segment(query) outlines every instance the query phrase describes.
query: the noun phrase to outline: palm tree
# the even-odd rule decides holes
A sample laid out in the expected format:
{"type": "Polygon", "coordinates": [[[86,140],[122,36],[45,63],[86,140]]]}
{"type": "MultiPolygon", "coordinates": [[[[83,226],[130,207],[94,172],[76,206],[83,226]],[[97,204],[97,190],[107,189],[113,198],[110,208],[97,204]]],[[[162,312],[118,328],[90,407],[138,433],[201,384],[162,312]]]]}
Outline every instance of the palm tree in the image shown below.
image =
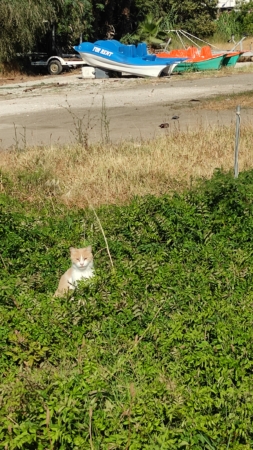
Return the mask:
{"type": "Polygon", "coordinates": [[[136,33],[132,38],[139,41],[144,41],[150,46],[155,46],[164,42],[167,36],[166,32],[162,30],[160,25],[163,19],[163,18],[156,20],[150,12],[145,18],[143,22],[140,23],[137,29],[136,33]]]}

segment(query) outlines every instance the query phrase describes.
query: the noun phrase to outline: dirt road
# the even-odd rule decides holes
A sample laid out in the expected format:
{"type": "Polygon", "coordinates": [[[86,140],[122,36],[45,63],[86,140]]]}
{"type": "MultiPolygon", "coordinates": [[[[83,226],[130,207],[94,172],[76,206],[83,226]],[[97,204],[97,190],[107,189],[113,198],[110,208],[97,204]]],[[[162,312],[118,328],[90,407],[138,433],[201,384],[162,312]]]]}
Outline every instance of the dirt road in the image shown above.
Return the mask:
{"type": "MultiPolygon", "coordinates": [[[[225,76],[216,75],[209,78],[204,78],[188,80],[181,75],[174,75],[170,78],[150,79],[130,78],[99,80],[83,80],[80,73],[72,75],[53,77],[46,77],[37,81],[28,81],[0,86],[0,148],[5,149],[17,144],[20,146],[75,142],[82,135],[87,134],[91,142],[109,138],[114,141],[130,139],[147,139],[166,132],[158,126],[162,123],[169,123],[166,133],[175,126],[181,129],[192,128],[202,125],[219,123],[226,125],[234,121],[235,111],[230,109],[220,111],[210,110],[204,107],[200,110],[199,106],[206,97],[222,94],[230,95],[234,93],[253,91],[253,73],[241,73],[225,76]]],[[[242,113],[242,120],[252,121],[252,109],[244,109],[242,113]]]]}

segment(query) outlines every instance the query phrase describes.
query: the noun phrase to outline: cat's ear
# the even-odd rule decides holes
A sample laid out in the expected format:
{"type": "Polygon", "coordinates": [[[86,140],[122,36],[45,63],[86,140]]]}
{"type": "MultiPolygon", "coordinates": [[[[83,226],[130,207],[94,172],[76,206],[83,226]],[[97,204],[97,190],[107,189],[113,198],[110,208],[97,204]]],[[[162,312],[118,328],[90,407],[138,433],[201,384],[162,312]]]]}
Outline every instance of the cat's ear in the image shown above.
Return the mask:
{"type": "Polygon", "coordinates": [[[71,254],[75,249],[74,247],[70,247],[69,249],[71,254]]]}
{"type": "Polygon", "coordinates": [[[92,252],[92,246],[90,245],[86,247],[87,251],[92,252]]]}

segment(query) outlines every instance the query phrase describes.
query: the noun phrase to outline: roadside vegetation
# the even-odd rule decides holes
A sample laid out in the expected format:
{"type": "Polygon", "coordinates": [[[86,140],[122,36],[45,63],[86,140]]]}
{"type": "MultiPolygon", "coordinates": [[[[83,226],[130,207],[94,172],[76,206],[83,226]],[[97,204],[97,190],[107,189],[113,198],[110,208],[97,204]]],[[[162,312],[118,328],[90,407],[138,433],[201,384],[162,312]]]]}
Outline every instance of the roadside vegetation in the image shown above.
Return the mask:
{"type": "MultiPolygon", "coordinates": [[[[0,446],[6,450],[28,449],[32,450],[139,449],[250,450],[253,444],[251,376],[253,363],[252,330],[253,234],[252,127],[249,123],[241,128],[239,178],[233,179],[234,127],[204,127],[200,125],[195,132],[182,132],[176,128],[157,141],[124,143],[116,147],[109,143],[92,146],[78,144],[68,147],[17,148],[1,154],[0,201],[0,274],[0,375],[0,446]],[[60,276],[69,266],[69,247],[89,244],[93,247],[96,275],[89,283],[80,283],[74,294],[61,299],[52,298],[60,276]]],[[[226,101],[221,97],[218,104],[226,101]]]]}
{"type": "MultiPolygon", "coordinates": [[[[164,136],[152,141],[124,142],[116,146],[110,142],[109,123],[104,108],[101,143],[92,145],[81,120],[74,123],[76,143],[68,146],[28,147],[24,136],[11,150],[1,152],[0,175],[0,449],[8,450],[251,450],[253,446],[253,409],[252,386],[253,354],[253,208],[252,123],[242,123],[239,156],[239,179],[233,178],[235,124],[229,127],[200,125],[193,131],[181,131],[178,125],[164,130],[164,136]],[[69,266],[69,247],[89,245],[93,248],[96,276],[88,282],[80,282],[75,292],[60,299],[52,297],[61,275],[69,266]]],[[[208,107],[217,110],[241,104],[246,108],[253,108],[250,93],[208,100],[208,107]]]]}
{"type": "MultiPolygon", "coordinates": [[[[215,167],[231,168],[232,152],[231,135],[220,129],[216,140],[213,132],[191,136],[165,138],[159,145],[156,166],[152,166],[148,144],[142,148],[122,147],[117,155],[113,148],[113,167],[103,166],[108,181],[98,181],[102,175],[102,166],[97,173],[86,158],[86,171],[65,173],[65,181],[70,189],[77,179],[84,180],[73,195],[70,190],[69,202],[57,193],[56,170],[61,163],[59,150],[37,149],[37,160],[31,149],[12,156],[13,172],[6,166],[2,168],[0,204],[0,256],[1,260],[0,319],[1,382],[0,389],[0,447],[6,450],[26,449],[35,450],[134,449],[251,450],[253,443],[252,375],[253,359],[252,311],[253,257],[252,248],[253,224],[252,203],[253,195],[253,169],[241,172],[238,179],[234,179],[231,172],[224,173],[215,167]],[[61,299],[52,298],[60,276],[69,266],[68,247],[92,244],[95,259],[96,277],[89,283],[83,282],[72,296],[61,299]],[[204,178],[183,191],[181,181],[178,192],[170,180],[176,179],[179,173],[174,154],[181,149],[177,157],[187,181],[191,173],[204,178]],[[103,190],[109,189],[115,169],[117,174],[117,185],[126,190],[108,197],[108,203],[120,203],[97,207],[94,213],[93,205],[107,202],[106,195],[101,197],[103,190]],[[135,151],[139,170],[127,185],[127,153],[135,159],[135,151]],[[169,166],[166,151],[175,162],[169,166]],[[128,194],[131,183],[137,188],[128,194]],[[163,195],[143,195],[149,191],[163,195]],[[154,185],[159,182],[161,193],[154,185]],[[140,169],[140,161],[147,171],[140,169]]],[[[252,164],[251,139],[242,143],[242,158],[252,164]]],[[[78,160],[85,162],[77,147],[67,161],[72,169],[78,160]]],[[[99,149],[104,162],[103,150],[111,161],[110,148],[99,149]]],[[[62,163],[66,163],[67,152],[62,149],[62,163]]],[[[59,188],[65,190],[62,179],[59,188]]]]}
{"type": "MultiPolygon", "coordinates": [[[[250,111],[253,107],[253,92],[247,92],[243,93],[229,95],[218,95],[212,98],[206,99],[200,102],[198,108],[202,109],[203,108],[209,109],[217,111],[228,110],[236,110],[236,106],[239,105],[246,111],[250,111]]],[[[246,128],[251,125],[248,123],[246,128]]]]}
{"type": "MultiPolygon", "coordinates": [[[[164,130],[164,135],[154,140],[126,142],[114,144],[110,142],[110,123],[102,130],[101,143],[90,145],[85,123],[81,121],[73,125],[75,143],[64,146],[53,145],[46,147],[27,147],[25,139],[17,141],[12,151],[5,151],[1,153],[0,169],[9,181],[2,181],[2,191],[21,200],[43,204],[51,198],[53,203],[56,201],[72,207],[86,207],[89,203],[96,207],[105,204],[126,204],[135,196],[160,195],[175,191],[180,192],[194,184],[199,178],[210,179],[217,168],[229,171],[233,169],[234,159],[234,138],[235,130],[234,123],[227,127],[215,124],[206,127],[200,121],[194,130],[181,131],[179,123],[171,123],[170,128],[164,130]]],[[[237,104],[241,104],[242,108],[252,108],[252,95],[246,94],[224,96],[199,102],[189,110],[193,114],[196,109],[205,108],[220,111],[224,109],[235,109],[237,104]]],[[[252,123],[243,122],[241,128],[240,151],[240,170],[252,169],[252,148],[251,143],[253,130],[252,123]]]]}

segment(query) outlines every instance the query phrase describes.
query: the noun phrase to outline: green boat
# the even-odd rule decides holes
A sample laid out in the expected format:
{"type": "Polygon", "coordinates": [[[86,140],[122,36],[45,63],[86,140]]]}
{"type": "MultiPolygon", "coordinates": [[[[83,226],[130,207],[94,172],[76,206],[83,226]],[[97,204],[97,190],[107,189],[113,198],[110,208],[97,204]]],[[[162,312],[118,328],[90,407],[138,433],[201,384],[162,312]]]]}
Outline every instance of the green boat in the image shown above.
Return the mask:
{"type": "Polygon", "coordinates": [[[180,63],[174,68],[173,72],[188,72],[214,70],[218,70],[222,67],[234,67],[240,56],[243,53],[239,51],[222,51],[218,53],[212,53],[211,46],[203,46],[200,51],[195,47],[190,47],[186,49],[171,50],[170,52],[160,52],[157,56],[161,58],[176,57],[183,57],[188,59],[180,63]]]}
{"type": "Polygon", "coordinates": [[[201,59],[196,58],[195,60],[191,60],[179,63],[175,68],[173,72],[199,71],[214,70],[219,70],[223,64],[223,61],[225,57],[225,55],[218,55],[210,58],[204,59],[205,58],[201,59]]]}
{"type": "Polygon", "coordinates": [[[234,67],[238,60],[240,56],[243,52],[228,52],[225,56],[223,60],[222,65],[228,67],[234,67]]]}
{"type": "Polygon", "coordinates": [[[221,50],[183,30],[169,30],[175,32],[184,48],[175,49],[168,51],[166,47],[163,51],[158,53],[157,56],[162,58],[171,57],[178,57],[187,58],[187,60],[180,63],[174,68],[173,72],[175,72],[217,70],[223,67],[234,67],[240,57],[244,52],[238,50],[234,50],[245,38],[245,36],[240,40],[232,50],[221,50]],[[186,39],[192,43],[187,49],[183,43],[184,39],[186,39]],[[200,48],[199,41],[207,44],[200,48]],[[198,44],[195,44],[194,41],[198,41],[198,44]]]}
{"type": "Polygon", "coordinates": [[[174,69],[173,72],[183,72],[190,71],[188,72],[196,71],[217,70],[221,68],[224,58],[228,55],[225,53],[213,54],[210,46],[203,46],[200,52],[196,47],[190,47],[187,49],[172,50],[169,52],[161,52],[156,55],[161,58],[176,57],[182,57],[189,58],[185,61],[180,62],[174,69]]]}

